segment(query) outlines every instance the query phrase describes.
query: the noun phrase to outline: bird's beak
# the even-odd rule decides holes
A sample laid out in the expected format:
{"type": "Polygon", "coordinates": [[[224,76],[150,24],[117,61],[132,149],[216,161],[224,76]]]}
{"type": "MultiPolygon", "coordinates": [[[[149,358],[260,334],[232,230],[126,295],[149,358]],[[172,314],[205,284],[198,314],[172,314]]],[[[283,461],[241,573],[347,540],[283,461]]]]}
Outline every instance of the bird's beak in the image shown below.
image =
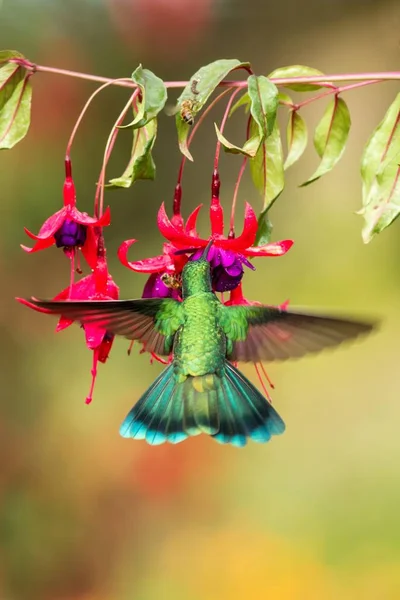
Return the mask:
{"type": "Polygon", "coordinates": [[[210,239],[206,247],[205,248],[201,257],[202,260],[207,260],[209,251],[214,241],[213,239],[210,239]]]}

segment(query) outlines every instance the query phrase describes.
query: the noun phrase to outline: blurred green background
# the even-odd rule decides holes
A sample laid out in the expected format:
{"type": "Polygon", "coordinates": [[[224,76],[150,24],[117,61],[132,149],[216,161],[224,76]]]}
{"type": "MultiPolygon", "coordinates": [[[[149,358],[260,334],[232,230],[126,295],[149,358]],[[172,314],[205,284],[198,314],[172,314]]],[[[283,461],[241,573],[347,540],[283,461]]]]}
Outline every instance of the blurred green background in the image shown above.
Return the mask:
{"type": "MultiPolygon", "coordinates": [[[[346,97],[352,114],[352,128],[345,156],[333,172],[306,189],[297,186],[312,173],[318,162],[311,145],[301,162],[289,171],[285,191],[270,213],[275,226],[272,239],[293,238],[296,246],[283,258],[258,260],[256,273],[246,273],[245,295],[271,304],[290,299],[292,304],[330,308],[352,314],[382,317],[381,331],[362,343],[316,357],[271,366],[268,371],[276,386],[273,402],[288,424],[285,435],[264,446],[252,444],[241,450],[221,446],[203,436],[176,446],[152,447],[118,437],[119,422],[161,369],[135,350],[128,359],[125,341],[116,341],[107,366],[101,366],[93,405],[84,404],[90,381],[91,356],[77,327],[54,335],[55,321],[27,310],[14,302],[14,296],[52,297],[68,284],[69,263],[55,248],[28,257],[18,245],[27,241],[22,227],[36,232],[44,220],[60,207],[65,146],[76,117],[95,85],[55,75],[39,74],[34,79],[32,127],[27,138],[11,152],[1,153],[0,318],[1,335],[0,466],[0,600],[249,600],[396,599],[400,597],[399,358],[400,240],[398,223],[365,247],[361,240],[362,218],[354,214],[361,204],[359,162],[363,146],[397,92],[399,84],[389,83],[350,92],[346,97]]],[[[140,62],[165,79],[187,79],[200,66],[220,57],[250,60],[259,74],[290,64],[307,64],[328,73],[399,69],[400,13],[398,1],[286,0],[273,4],[260,0],[35,0],[3,0],[0,12],[0,47],[22,51],[33,62],[114,77],[128,76],[140,62]]],[[[106,231],[110,268],[124,298],[140,295],[146,278],[122,268],[114,252],[123,239],[139,238],[131,253],[132,259],[159,254],[161,239],[154,220],[161,201],[171,204],[180,159],[172,120],[161,116],[155,158],[158,170],[156,182],[138,182],[131,190],[107,192],[106,201],[112,206],[113,225],[106,231]]],[[[80,208],[90,211],[107,134],[127,97],[126,89],[108,89],[94,103],[77,136],[72,155],[80,208]]],[[[186,216],[195,205],[208,201],[214,149],[213,118],[209,118],[193,145],[195,163],[185,166],[183,210],[186,216]]],[[[222,156],[222,203],[229,208],[240,158],[222,156]]],[[[121,133],[108,173],[112,177],[122,172],[130,147],[130,132],[121,133]]],[[[241,187],[238,225],[245,199],[259,209],[260,201],[247,178],[241,187]]],[[[323,103],[308,106],[305,115],[312,128],[324,111],[323,103]]],[[[236,119],[228,132],[239,141],[244,124],[236,119]]],[[[207,235],[206,210],[200,228],[207,235]]],[[[243,370],[256,382],[252,368],[243,370]]]]}

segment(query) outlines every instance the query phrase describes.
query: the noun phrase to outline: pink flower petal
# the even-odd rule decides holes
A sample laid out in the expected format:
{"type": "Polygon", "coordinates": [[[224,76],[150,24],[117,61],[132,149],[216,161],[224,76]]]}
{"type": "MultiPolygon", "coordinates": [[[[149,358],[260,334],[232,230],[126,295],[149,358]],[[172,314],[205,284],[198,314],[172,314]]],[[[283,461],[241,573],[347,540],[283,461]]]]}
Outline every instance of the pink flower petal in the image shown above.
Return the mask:
{"type": "Polygon", "coordinates": [[[46,240],[54,235],[55,232],[60,228],[67,216],[67,208],[64,207],[60,210],[48,218],[43,224],[39,231],[38,235],[36,235],[25,229],[25,230],[31,239],[40,240],[46,240]]]}
{"type": "Polygon", "coordinates": [[[127,240],[120,245],[117,253],[119,259],[124,266],[136,272],[149,273],[154,273],[165,269],[169,265],[170,261],[167,255],[162,255],[146,259],[133,262],[128,260],[127,255],[129,248],[138,240],[133,239],[127,240]]]}

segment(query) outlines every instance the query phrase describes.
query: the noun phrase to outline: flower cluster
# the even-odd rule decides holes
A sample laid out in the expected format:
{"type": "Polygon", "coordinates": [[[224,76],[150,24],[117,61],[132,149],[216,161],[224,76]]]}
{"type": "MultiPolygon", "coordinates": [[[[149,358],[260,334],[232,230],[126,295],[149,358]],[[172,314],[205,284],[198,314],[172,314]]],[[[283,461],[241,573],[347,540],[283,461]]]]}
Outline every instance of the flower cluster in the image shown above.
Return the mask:
{"type": "MultiPolygon", "coordinates": [[[[58,301],[83,300],[87,301],[104,300],[115,300],[119,298],[119,290],[108,271],[103,233],[103,227],[110,225],[110,212],[108,208],[99,216],[96,203],[93,217],[77,210],[75,188],[71,172],[71,164],[67,158],[63,207],[45,221],[37,235],[25,230],[35,242],[34,247],[21,246],[25,251],[31,253],[46,249],[53,245],[62,249],[71,262],[70,285],[53,298],[58,301]],[[82,273],[75,260],[81,252],[91,270],[90,274],[75,282],[75,271],[82,273]]],[[[199,259],[211,237],[201,238],[197,230],[197,221],[202,205],[197,206],[185,221],[181,214],[181,189],[179,183],[175,190],[172,219],[168,217],[164,203],[159,207],[157,219],[158,229],[165,239],[161,255],[131,262],[128,258],[128,252],[137,239],[128,239],[119,246],[118,256],[122,264],[136,273],[143,273],[148,275],[142,294],[142,298],[172,298],[182,301],[182,288],[181,275],[186,262],[199,259]]],[[[212,182],[212,195],[209,212],[211,236],[213,243],[207,256],[210,263],[213,290],[218,293],[230,292],[229,299],[222,298],[226,305],[251,303],[243,297],[242,280],[246,269],[254,269],[251,259],[258,257],[275,257],[284,255],[292,245],[291,239],[255,246],[258,224],[256,215],[249,203],[245,204],[243,231],[236,237],[231,229],[227,237],[224,233],[224,212],[219,199],[219,176],[215,169],[212,182]]],[[[107,361],[115,337],[102,327],[87,324],[83,326],[86,345],[93,353],[92,380],[86,403],[91,403],[97,372],[97,363],[107,361]]],[[[70,326],[74,322],[61,316],[55,330],[60,331],[70,326]]],[[[27,300],[18,299],[26,306],[47,314],[47,309],[39,308],[27,300]]],[[[152,352],[152,358],[167,362],[152,352]]]]}
{"type": "MultiPolygon", "coordinates": [[[[198,206],[184,223],[183,219],[169,219],[163,203],[158,212],[157,224],[159,230],[168,243],[163,244],[163,255],[132,262],[127,259],[128,250],[136,239],[127,240],[120,247],[118,253],[121,263],[135,272],[151,274],[143,290],[143,297],[180,297],[180,288],[173,285],[174,277],[179,283],[179,277],[187,260],[197,260],[210,239],[200,238],[196,229],[197,218],[202,205],[198,206]]],[[[224,216],[222,207],[218,200],[211,204],[210,213],[211,234],[213,238],[213,243],[208,256],[211,266],[213,288],[215,292],[233,292],[240,284],[244,274],[244,267],[255,269],[249,258],[282,256],[290,249],[293,243],[290,239],[258,246],[253,246],[256,239],[258,224],[256,215],[250,204],[246,203],[245,210],[243,231],[238,237],[224,236],[224,216]]]]}
{"type": "MultiPolygon", "coordinates": [[[[80,300],[106,300],[119,298],[119,290],[108,271],[105,253],[103,233],[103,227],[110,225],[110,212],[108,207],[101,217],[91,217],[77,209],[75,187],[72,177],[70,159],[65,162],[66,174],[63,191],[63,207],[45,221],[37,235],[25,229],[29,237],[35,241],[33,248],[22,246],[25,251],[31,253],[46,249],[54,245],[58,248],[62,248],[71,262],[71,274],[69,286],[56,295],[53,299],[59,301],[80,300]],[[80,251],[93,272],[75,282],[75,257],[80,251]]],[[[91,403],[97,372],[97,362],[105,363],[109,355],[114,337],[108,333],[105,329],[91,325],[83,325],[86,345],[93,353],[92,380],[89,393],[86,399],[87,404],[91,403]]],[[[61,316],[56,328],[57,332],[68,327],[74,322],[61,316]]],[[[30,308],[45,313],[48,311],[36,307],[28,301],[21,299],[17,299],[30,308]]],[[[76,271],[81,272],[79,267],[76,271]]]]}

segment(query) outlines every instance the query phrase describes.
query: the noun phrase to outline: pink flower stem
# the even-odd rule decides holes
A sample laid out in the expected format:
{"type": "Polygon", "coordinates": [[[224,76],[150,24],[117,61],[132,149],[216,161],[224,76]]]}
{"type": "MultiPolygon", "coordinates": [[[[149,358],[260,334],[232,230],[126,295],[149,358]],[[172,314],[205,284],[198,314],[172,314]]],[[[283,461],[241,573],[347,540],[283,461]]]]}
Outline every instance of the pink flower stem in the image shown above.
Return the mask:
{"type": "MultiPolygon", "coordinates": [[[[248,157],[244,156],[238,175],[234,190],[232,202],[230,221],[230,228],[228,237],[233,238],[235,237],[234,226],[235,212],[239,187],[247,164],[248,157]]],[[[246,140],[249,138],[251,115],[250,115],[247,122],[246,129],[246,140]]]]}
{"type": "MultiPolygon", "coordinates": [[[[220,128],[220,132],[223,133],[234,99],[241,90],[240,87],[232,92],[231,96],[227,104],[223,117],[220,128]]],[[[221,144],[221,143],[218,139],[217,141],[214,162],[214,169],[218,169],[221,144]]]]}
{"type": "MultiPolygon", "coordinates": [[[[66,156],[68,157],[71,151],[71,147],[77,131],[80,125],[82,120],[90,105],[96,96],[103,90],[107,87],[114,85],[119,81],[125,81],[124,77],[123,79],[109,80],[94,91],[85,104],[76,122],[69,139],[66,150],[66,156]]],[[[136,84],[128,87],[133,87],[137,88],[136,84]]]]}
{"type": "MultiPolygon", "coordinates": [[[[400,71],[384,71],[382,72],[369,72],[355,73],[333,74],[299,77],[275,78],[270,79],[277,85],[286,85],[296,83],[310,83],[321,84],[329,87],[331,82],[377,80],[385,81],[394,80],[400,80],[400,71]]],[[[117,80],[100,76],[35,64],[26,59],[15,57],[6,61],[18,64],[33,73],[38,72],[45,72],[78,78],[101,83],[109,83],[118,86],[134,88],[136,86],[130,78],[117,79],[117,80]]],[[[247,81],[227,81],[220,82],[219,86],[224,87],[247,88],[247,81]]],[[[171,81],[164,82],[167,88],[184,88],[188,83],[188,81],[171,81]]]]}
{"type": "Polygon", "coordinates": [[[99,175],[99,179],[97,184],[94,205],[94,214],[99,218],[102,216],[104,203],[104,189],[106,168],[114,146],[117,137],[120,130],[119,127],[123,122],[128,111],[133,104],[136,98],[140,92],[139,88],[136,87],[114,124],[109,135],[106,145],[104,154],[102,167],[99,175]]]}
{"type": "MultiPolygon", "coordinates": [[[[192,131],[188,139],[188,148],[192,142],[193,138],[199,127],[202,123],[208,114],[221,99],[231,91],[231,87],[218,95],[207,107],[201,115],[194,126],[192,131]]],[[[177,183],[181,185],[182,179],[184,166],[186,162],[186,158],[184,155],[182,158],[178,175],[178,179],[177,183]]]]}
{"type": "Polygon", "coordinates": [[[339,94],[343,92],[373,84],[382,82],[383,80],[376,79],[372,80],[364,81],[352,84],[339,87],[332,87],[330,90],[307,99],[297,104],[295,104],[291,107],[296,111],[305,106],[324,97],[328,96],[332,94],[339,94]]]}

